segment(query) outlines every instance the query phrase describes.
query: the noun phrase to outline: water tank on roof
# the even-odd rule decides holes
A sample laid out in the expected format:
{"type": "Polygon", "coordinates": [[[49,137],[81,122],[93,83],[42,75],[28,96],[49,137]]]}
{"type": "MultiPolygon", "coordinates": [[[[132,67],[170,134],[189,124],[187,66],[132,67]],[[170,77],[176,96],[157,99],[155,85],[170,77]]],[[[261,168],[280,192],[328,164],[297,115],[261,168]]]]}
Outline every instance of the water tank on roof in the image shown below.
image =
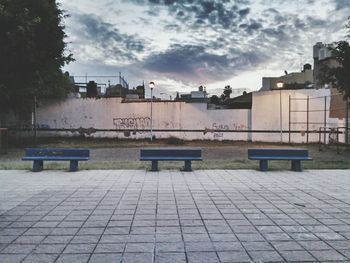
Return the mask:
{"type": "Polygon", "coordinates": [[[311,70],[312,68],[311,64],[307,63],[308,64],[304,64],[303,69],[303,71],[307,70],[311,70]]]}

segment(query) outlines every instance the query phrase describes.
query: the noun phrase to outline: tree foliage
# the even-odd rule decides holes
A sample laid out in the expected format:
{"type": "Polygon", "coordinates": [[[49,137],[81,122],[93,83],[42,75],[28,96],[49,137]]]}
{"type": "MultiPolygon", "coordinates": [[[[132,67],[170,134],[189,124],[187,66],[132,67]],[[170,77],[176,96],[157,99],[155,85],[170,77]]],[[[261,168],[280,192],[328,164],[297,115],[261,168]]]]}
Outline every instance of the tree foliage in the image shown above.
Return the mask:
{"type": "Polygon", "coordinates": [[[34,96],[40,99],[44,97],[57,98],[63,98],[72,87],[67,75],[62,73],[61,67],[73,60],[72,54],[66,54],[66,44],[65,40],[66,36],[64,29],[63,20],[65,16],[63,12],[59,7],[55,0],[0,0],[0,106],[1,110],[7,110],[12,109],[18,114],[25,112],[30,112],[34,96]]]}
{"type": "Polygon", "coordinates": [[[228,85],[224,87],[224,89],[223,94],[225,98],[230,98],[230,96],[232,93],[232,89],[230,85],[228,85]]]}
{"type": "MultiPolygon", "coordinates": [[[[345,41],[340,41],[335,43],[335,47],[331,49],[334,57],[339,64],[339,66],[330,68],[331,67],[326,67],[321,70],[321,76],[322,82],[327,83],[331,83],[339,90],[344,93],[345,96],[349,98],[350,96],[350,47],[349,42],[345,41]]],[[[350,38],[350,17],[348,22],[347,27],[349,31],[348,37],[350,38]]]]}

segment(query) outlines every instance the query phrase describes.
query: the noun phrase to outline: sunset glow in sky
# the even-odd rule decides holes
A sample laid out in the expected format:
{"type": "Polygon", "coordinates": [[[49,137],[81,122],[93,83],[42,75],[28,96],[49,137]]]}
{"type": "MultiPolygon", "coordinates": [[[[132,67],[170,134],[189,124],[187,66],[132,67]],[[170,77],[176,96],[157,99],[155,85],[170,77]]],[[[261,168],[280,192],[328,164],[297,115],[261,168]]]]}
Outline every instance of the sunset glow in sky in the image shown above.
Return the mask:
{"type": "Polygon", "coordinates": [[[60,0],[61,6],[70,16],[65,21],[68,36],[69,48],[77,60],[64,68],[74,75],[117,75],[120,71],[130,83],[131,87],[141,84],[143,80],[147,83],[152,79],[156,84],[155,95],[163,92],[174,95],[176,91],[185,92],[196,90],[199,85],[205,85],[210,95],[221,93],[226,84],[236,89],[258,90],[261,86],[261,77],[266,76],[279,76],[284,74],[284,70],[291,72],[300,70],[302,65],[306,63],[312,64],[312,46],[317,42],[330,42],[345,39],[347,18],[350,13],[350,0],[301,0],[297,1],[273,0],[238,0],[234,1],[224,0],[97,0],[60,0]]]}

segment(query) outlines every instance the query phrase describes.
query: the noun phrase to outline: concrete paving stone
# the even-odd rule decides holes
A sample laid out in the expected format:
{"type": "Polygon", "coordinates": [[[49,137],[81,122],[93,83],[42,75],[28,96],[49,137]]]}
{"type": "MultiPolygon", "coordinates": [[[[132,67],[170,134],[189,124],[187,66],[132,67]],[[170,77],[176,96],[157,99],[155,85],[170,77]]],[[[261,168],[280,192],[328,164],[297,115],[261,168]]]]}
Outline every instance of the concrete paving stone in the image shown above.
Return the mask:
{"type": "MultiPolygon", "coordinates": [[[[154,234],[155,234],[156,230],[156,227],[154,226],[148,226],[140,227],[132,226],[130,232],[130,234],[137,235],[154,234]]],[[[158,228],[157,229],[158,231],[158,228]]]]}
{"type": "Polygon", "coordinates": [[[89,261],[89,263],[118,263],[120,262],[122,258],[122,254],[120,253],[94,253],[91,257],[89,261]]]}
{"type": "Polygon", "coordinates": [[[45,237],[45,239],[40,243],[47,244],[68,244],[73,237],[72,235],[63,236],[65,235],[59,236],[49,235],[45,237]]]}
{"type": "Polygon", "coordinates": [[[123,252],[125,247],[125,243],[112,243],[114,244],[99,243],[96,247],[94,251],[94,253],[121,253],[123,252]]]}
{"type": "Polygon", "coordinates": [[[127,242],[130,243],[154,243],[155,241],[155,234],[138,234],[134,235],[132,234],[128,236],[127,242]]]}
{"type": "Polygon", "coordinates": [[[29,244],[10,244],[0,252],[3,254],[28,254],[33,251],[36,246],[37,245],[29,244]]]}
{"type": "Polygon", "coordinates": [[[263,251],[274,250],[272,246],[268,242],[264,241],[254,241],[252,242],[242,242],[242,244],[247,251],[263,251]]]}
{"type": "Polygon", "coordinates": [[[214,233],[218,234],[223,233],[232,233],[232,229],[229,226],[225,225],[219,226],[215,226],[209,225],[208,227],[207,225],[207,230],[209,234],[214,233]]]}
{"type": "Polygon", "coordinates": [[[82,227],[77,233],[76,235],[98,235],[100,236],[105,231],[105,227],[91,227],[93,228],[87,227],[82,227]]]}
{"type": "Polygon", "coordinates": [[[189,234],[198,234],[207,233],[207,231],[205,227],[203,226],[181,226],[182,233],[189,234]]]}
{"type": "Polygon", "coordinates": [[[263,225],[265,226],[257,226],[257,230],[261,233],[282,233],[283,231],[280,227],[276,226],[269,226],[263,225]]]}
{"type": "MultiPolygon", "coordinates": [[[[299,233],[310,232],[307,228],[302,226],[293,225],[291,226],[281,226],[282,230],[288,233],[299,233]]],[[[311,227],[315,227],[313,226],[308,226],[311,227]]]]}
{"type": "Polygon", "coordinates": [[[209,235],[211,240],[214,242],[225,241],[237,241],[237,239],[235,235],[233,234],[228,233],[226,234],[222,234],[210,233],[209,235]]]}
{"type": "Polygon", "coordinates": [[[155,244],[153,243],[127,243],[126,246],[125,252],[128,253],[152,253],[154,250],[155,244]]]}
{"type": "Polygon", "coordinates": [[[186,252],[207,252],[211,251],[215,252],[215,249],[212,243],[213,242],[186,242],[185,244],[185,248],[186,252]]]}
{"type": "Polygon", "coordinates": [[[181,234],[181,228],[179,227],[157,227],[156,229],[157,235],[158,233],[161,234],[181,234]]]}
{"type": "MultiPolygon", "coordinates": [[[[244,251],[231,251],[229,252],[218,252],[218,256],[219,256],[221,262],[227,263],[231,263],[235,262],[238,263],[251,262],[251,260],[247,253],[244,251]]],[[[204,260],[203,262],[205,262],[204,260]]]]}
{"type": "MultiPolygon", "coordinates": [[[[27,229],[34,225],[37,221],[17,221],[13,222],[6,222],[6,225],[2,226],[4,227],[8,225],[9,227],[14,228],[27,228],[27,229]]],[[[1,226],[1,222],[0,224],[1,226]]]]}
{"type": "Polygon", "coordinates": [[[231,228],[234,233],[253,233],[257,234],[258,232],[256,228],[252,225],[234,225],[230,224],[231,228]]]}
{"type": "Polygon", "coordinates": [[[58,225],[59,228],[79,228],[86,222],[84,221],[69,221],[65,220],[61,222],[58,225]]]}
{"type": "Polygon", "coordinates": [[[99,240],[101,236],[102,235],[76,235],[70,242],[70,243],[75,244],[96,244],[99,240]]]}
{"type": "Polygon", "coordinates": [[[55,263],[84,263],[88,262],[89,258],[90,258],[90,254],[61,254],[58,259],[57,259],[55,263]]]}
{"type": "Polygon", "coordinates": [[[156,263],[186,263],[186,257],[185,253],[159,253],[156,255],[155,262],[156,263]]]}
{"type": "Polygon", "coordinates": [[[99,242],[100,243],[126,243],[128,239],[129,236],[127,235],[109,235],[103,234],[100,239],[99,242]]]}
{"type": "Polygon", "coordinates": [[[348,248],[343,250],[339,250],[339,252],[350,260],[350,247],[348,247],[348,248]]]}
{"type": "MultiPolygon", "coordinates": [[[[306,229],[311,232],[316,233],[325,233],[334,232],[335,230],[330,227],[329,227],[325,225],[315,225],[311,226],[304,226],[305,228],[306,229]]],[[[335,225],[333,226],[337,226],[339,225],[335,225]]]]}
{"type": "Polygon", "coordinates": [[[350,240],[342,240],[340,241],[327,241],[327,245],[328,244],[335,249],[339,250],[342,249],[350,249],[350,240]]]}
{"type": "Polygon", "coordinates": [[[230,242],[213,242],[213,245],[216,251],[221,251],[219,252],[228,251],[240,251],[245,250],[240,242],[232,242],[228,241],[230,242]]]}
{"type": "Polygon", "coordinates": [[[271,243],[274,248],[278,251],[291,251],[304,250],[304,248],[295,241],[272,241],[271,243]]]}
{"type": "Polygon", "coordinates": [[[52,235],[56,235],[60,236],[61,235],[65,236],[70,235],[75,235],[79,230],[79,228],[54,228],[53,230],[49,231],[48,230],[48,234],[52,235]]]}
{"type": "Polygon", "coordinates": [[[289,262],[315,262],[316,260],[311,254],[304,250],[299,250],[301,251],[282,251],[280,252],[283,257],[289,262]]]}
{"type": "Polygon", "coordinates": [[[297,241],[316,241],[320,240],[317,236],[312,233],[288,233],[289,236],[293,239],[297,241]]]}
{"type": "Polygon", "coordinates": [[[185,251],[185,247],[183,242],[174,242],[170,243],[156,243],[156,251],[157,255],[159,253],[178,252],[183,252],[185,251]]]}
{"type": "Polygon", "coordinates": [[[331,248],[326,242],[322,241],[299,241],[297,242],[307,250],[330,250],[331,248]]]}
{"type": "Polygon", "coordinates": [[[8,227],[10,228],[7,228],[0,230],[0,236],[19,236],[21,235],[29,229],[30,228],[14,228],[8,227]]]}
{"type": "Polygon", "coordinates": [[[13,243],[18,244],[38,244],[46,238],[46,236],[21,236],[17,238],[13,243]]]}
{"type": "Polygon", "coordinates": [[[263,233],[262,235],[269,241],[289,241],[293,239],[287,234],[285,233],[263,233]]]}
{"type": "MultiPolygon", "coordinates": [[[[188,263],[204,263],[202,262],[211,263],[218,263],[220,262],[218,256],[217,258],[217,254],[214,252],[189,252],[187,253],[188,263]]],[[[227,253],[225,252],[220,252],[223,253],[227,253]]]]}
{"type": "Polygon", "coordinates": [[[248,252],[254,262],[279,262],[283,261],[283,259],[276,251],[272,251],[268,250],[270,251],[250,251],[248,252]]]}
{"type": "MultiPolygon", "coordinates": [[[[156,233],[156,242],[181,242],[183,241],[182,236],[181,234],[164,234],[156,233]]],[[[209,240],[209,236],[207,235],[199,235],[199,238],[198,235],[194,234],[194,238],[191,238],[191,235],[186,235],[184,235],[184,239],[187,240],[188,241],[195,241],[192,239],[202,240],[201,238],[205,239],[203,241],[209,240]],[[185,236],[186,236],[186,239],[185,238],[185,236]]]]}
{"type": "MultiPolygon", "coordinates": [[[[134,222],[130,220],[122,220],[120,221],[114,220],[108,222],[107,227],[130,227],[131,225],[135,226],[135,222],[134,222]]],[[[152,222],[150,221],[144,221],[147,222],[152,222]]],[[[141,226],[145,226],[147,225],[143,225],[141,226]]],[[[151,226],[153,225],[148,225],[151,226]]]]}
{"type": "Polygon", "coordinates": [[[19,263],[23,261],[23,259],[27,256],[24,254],[0,254],[0,262],[3,263],[19,263]]]}
{"type": "Polygon", "coordinates": [[[154,257],[152,253],[124,253],[122,259],[122,263],[152,263],[153,261],[153,257],[154,257]]]}
{"type": "Polygon", "coordinates": [[[333,240],[346,240],[346,238],[341,235],[338,234],[334,232],[327,232],[317,233],[318,232],[314,233],[316,236],[322,240],[328,241],[333,240]]]}
{"type": "Polygon", "coordinates": [[[97,244],[68,244],[66,248],[64,249],[63,253],[70,254],[88,254],[92,253],[96,245],[97,244]]]}
{"type": "Polygon", "coordinates": [[[311,250],[309,251],[317,260],[322,261],[327,261],[343,260],[347,260],[347,258],[342,255],[338,252],[334,250],[311,250]]]}
{"type": "Polygon", "coordinates": [[[40,244],[34,249],[33,253],[38,254],[58,254],[62,253],[62,252],[66,246],[66,244],[40,244]]]}
{"type": "Polygon", "coordinates": [[[203,241],[201,242],[207,242],[205,241],[209,242],[210,240],[209,235],[207,233],[203,233],[201,234],[183,234],[183,240],[186,242],[190,242],[194,241],[193,242],[197,241],[199,242],[203,241]]]}
{"type": "Polygon", "coordinates": [[[60,222],[61,221],[39,221],[32,226],[34,228],[38,227],[41,228],[49,228],[53,227],[52,228],[57,226],[60,222]]]}
{"type": "Polygon", "coordinates": [[[131,227],[107,227],[104,232],[105,235],[122,235],[129,234],[130,228],[131,227]]]}
{"type": "Polygon", "coordinates": [[[58,254],[30,254],[21,262],[26,263],[54,263],[58,257],[60,255],[58,254]]]}
{"type": "Polygon", "coordinates": [[[250,242],[259,241],[263,241],[265,240],[262,235],[254,233],[236,233],[237,238],[242,242],[250,242]]]}

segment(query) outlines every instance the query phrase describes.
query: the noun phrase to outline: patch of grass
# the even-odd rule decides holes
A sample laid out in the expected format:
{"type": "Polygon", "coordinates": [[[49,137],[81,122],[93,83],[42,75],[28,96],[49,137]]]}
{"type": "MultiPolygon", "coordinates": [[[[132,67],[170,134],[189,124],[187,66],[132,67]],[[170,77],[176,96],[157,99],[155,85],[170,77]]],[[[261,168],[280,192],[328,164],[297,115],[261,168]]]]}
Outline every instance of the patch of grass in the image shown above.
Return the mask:
{"type": "Polygon", "coordinates": [[[185,144],[184,140],[182,140],[176,137],[171,137],[167,139],[167,143],[171,145],[181,145],[185,144]]]}
{"type": "MultiPolygon", "coordinates": [[[[195,161],[191,163],[194,170],[219,169],[248,169],[259,170],[259,161],[254,161],[242,159],[243,160],[215,160],[195,161]]],[[[103,162],[93,161],[87,162],[79,162],[79,170],[93,170],[134,169],[145,169],[149,170],[151,166],[151,162],[131,161],[107,161],[103,162]]],[[[302,162],[303,169],[350,169],[350,161],[312,161],[308,162],[302,162]]],[[[23,162],[17,161],[15,162],[6,162],[0,163],[0,170],[28,170],[32,168],[32,162],[23,162]]],[[[269,161],[269,171],[279,170],[282,171],[286,171],[290,169],[291,165],[290,161],[269,161]]],[[[69,170],[69,162],[56,162],[46,161],[44,164],[44,169],[65,170],[69,170]]],[[[164,170],[173,169],[180,169],[183,167],[184,163],[180,161],[161,161],[159,164],[159,168],[164,170]]]]}

